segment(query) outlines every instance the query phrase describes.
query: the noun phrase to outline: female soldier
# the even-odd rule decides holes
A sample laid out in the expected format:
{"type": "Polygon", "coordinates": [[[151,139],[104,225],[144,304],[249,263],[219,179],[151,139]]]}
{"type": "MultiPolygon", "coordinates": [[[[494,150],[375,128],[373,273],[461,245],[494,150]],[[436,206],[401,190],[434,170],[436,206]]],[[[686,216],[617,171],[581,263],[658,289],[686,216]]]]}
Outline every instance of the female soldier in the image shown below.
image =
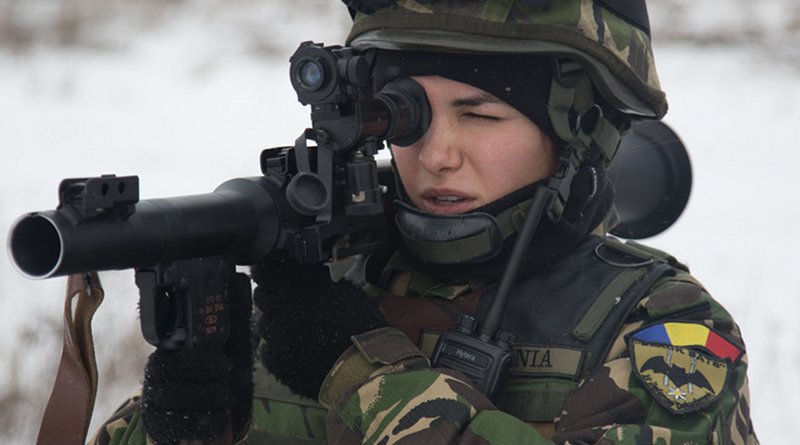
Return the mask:
{"type": "MultiPolygon", "coordinates": [[[[281,259],[252,268],[262,347],[255,379],[253,418],[245,443],[493,444],[600,443],[757,443],[749,417],[745,351],[739,331],[730,316],[673,257],[639,244],[623,244],[605,235],[614,220],[613,190],[605,174],[622,137],[635,119],[661,119],[668,108],[655,73],[645,1],[555,0],[352,0],[347,2],[355,21],[347,43],[358,51],[376,51],[373,80],[376,91],[392,79],[411,78],[425,90],[432,113],[429,129],[416,143],[391,148],[398,180],[397,248],[391,256],[373,255],[366,266],[366,292],[344,280],[333,284],[322,266],[303,266],[281,259]],[[457,343],[431,366],[429,359],[440,336],[454,331],[470,332],[477,320],[485,320],[528,214],[536,216],[537,229],[524,248],[498,336],[483,339],[501,347],[512,340],[511,365],[496,391],[484,386],[493,377],[473,373],[485,360],[480,353],[457,343]],[[552,196],[543,209],[535,198],[545,192],[552,196]]],[[[175,416],[190,408],[163,397],[163,387],[182,383],[160,381],[151,358],[140,412],[131,404],[100,432],[97,443],[131,443],[144,440],[139,414],[149,435],[161,444],[189,435],[172,427],[175,416]]],[[[245,422],[234,423],[241,437],[245,422]]]]}

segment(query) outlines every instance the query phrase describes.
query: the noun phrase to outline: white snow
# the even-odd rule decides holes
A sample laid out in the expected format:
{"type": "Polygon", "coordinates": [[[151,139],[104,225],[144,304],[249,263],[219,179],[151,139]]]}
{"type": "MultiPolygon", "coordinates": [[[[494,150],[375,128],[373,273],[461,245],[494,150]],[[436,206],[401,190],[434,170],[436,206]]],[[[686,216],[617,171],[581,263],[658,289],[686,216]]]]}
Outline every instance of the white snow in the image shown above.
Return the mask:
{"type": "MultiPolygon", "coordinates": [[[[298,104],[288,81],[288,58],[297,42],[312,39],[338,43],[344,17],[337,17],[335,26],[297,26],[279,21],[272,33],[281,36],[274,57],[254,57],[224,37],[233,31],[208,32],[209,17],[188,15],[159,31],[139,37],[124,50],[108,52],[35,50],[22,56],[0,53],[0,203],[0,233],[5,237],[14,219],[25,212],[55,208],[57,185],[62,178],[105,174],[140,175],[142,199],[209,192],[229,178],[259,174],[258,156],[262,148],[290,144],[308,123],[308,111],[298,104]]],[[[796,283],[800,243],[791,233],[800,214],[798,203],[800,153],[796,126],[800,119],[800,78],[798,68],[751,48],[666,45],[655,48],[660,75],[671,104],[667,122],[683,137],[692,157],[695,179],[690,205],[676,225],[664,234],[647,241],[685,261],[740,324],[748,346],[753,418],[762,443],[790,443],[792,426],[800,411],[800,352],[795,344],[800,337],[800,287],[796,283]]],[[[53,379],[60,349],[64,278],[32,282],[13,271],[3,242],[0,254],[0,304],[6,341],[0,343],[0,374],[9,384],[0,389],[0,405],[11,436],[0,438],[3,443],[32,443],[53,379]]],[[[138,383],[143,358],[149,350],[138,332],[136,311],[137,295],[131,271],[101,273],[108,294],[95,319],[101,386],[92,431],[138,383]],[[114,357],[116,349],[132,349],[128,358],[114,357]]],[[[272,11],[260,11],[261,18],[275,16],[272,11]]]]}

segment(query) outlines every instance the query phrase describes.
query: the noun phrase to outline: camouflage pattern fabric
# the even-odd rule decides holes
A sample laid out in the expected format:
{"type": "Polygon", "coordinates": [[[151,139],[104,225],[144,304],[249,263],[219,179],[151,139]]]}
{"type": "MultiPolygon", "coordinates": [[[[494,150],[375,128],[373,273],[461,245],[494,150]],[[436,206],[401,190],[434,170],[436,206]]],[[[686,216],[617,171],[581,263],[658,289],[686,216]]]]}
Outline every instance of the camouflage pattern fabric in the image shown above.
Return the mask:
{"type": "Polygon", "coordinates": [[[600,1],[586,0],[553,0],[550,5],[538,6],[533,2],[518,0],[398,0],[370,15],[358,13],[346,42],[358,48],[377,46],[402,48],[403,43],[415,43],[437,49],[500,53],[563,54],[579,58],[588,68],[606,98],[625,100],[620,90],[629,90],[650,108],[653,117],[662,118],[667,110],[666,96],[661,89],[656,70],[650,37],[646,31],[632,25],[600,1]]]}
{"type": "Polygon", "coordinates": [[[88,443],[95,445],[152,445],[152,441],[148,439],[141,425],[140,419],[140,415],[138,410],[141,397],[141,390],[139,390],[121,405],[117,410],[94,434],[88,443]]]}
{"type": "MultiPolygon", "coordinates": [[[[750,419],[746,352],[729,363],[724,387],[705,405],[677,414],[657,400],[657,389],[646,386],[638,376],[630,355],[632,333],[666,320],[695,323],[709,328],[733,344],[743,345],[740,332],[730,315],[689,274],[681,273],[658,282],[634,309],[611,346],[602,366],[582,380],[566,400],[560,416],[550,426],[527,423],[496,408],[462,376],[449,370],[431,369],[410,340],[403,341],[394,329],[383,329],[358,336],[355,346],[343,354],[326,381],[323,390],[326,405],[290,394],[261,369],[257,369],[253,420],[246,444],[424,444],[665,444],[758,444],[750,419]]],[[[136,412],[138,397],[133,397],[100,429],[91,443],[101,445],[148,445],[136,412]]]]}
{"type": "Polygon", "coordinates": [[[638,305],[612,346],[603,366],[587,377],[568,398],[560,418],[556,419],[553,437],[546,437],[533,427],[510,415],[496,410],[484,396],[449,371],[424,368],[372,376],[367,381],[343,395],[328,415],[328,430],[330,443],[353,444],[457,443],[462,444],[590,444],[686,444],[690,443],[735,444],[758,444],[749,418],[749,395],[746,375],[747,357],[743,354],[732,366],[725,387],[714,402],[701,410],[683,415],[675,414],[658,403],[649,389],[636,377],[629,354],[627,335],[656,320],[677,319],[699,322],[734,342],[742,345],[740,331],[727,312],[716,302],[686,273],[662,281],[638,305]]]}

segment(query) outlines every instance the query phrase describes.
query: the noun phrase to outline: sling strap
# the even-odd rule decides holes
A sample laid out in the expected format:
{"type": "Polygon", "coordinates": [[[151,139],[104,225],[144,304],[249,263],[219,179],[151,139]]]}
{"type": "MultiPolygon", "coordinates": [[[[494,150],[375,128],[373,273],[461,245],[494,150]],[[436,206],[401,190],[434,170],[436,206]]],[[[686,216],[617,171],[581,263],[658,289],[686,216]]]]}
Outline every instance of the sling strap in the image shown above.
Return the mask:
{"type": "MultiPolygon", "coordinates": [[[[92,415],[97,391],[98,375],[91,325],[92,318],[104,299],[104,292],[97,272],[71,275],[68,279],[64,313],[63,349],[56,380],[41,423],[36,445],[84,445],[92,415]]],[[[183,440],[180,445],[226,445],[232,443],[231,427],[228,427],[225,433],[215,438],[207,440],[183,440]]]]}
{"type": "Polygon", "coordinates": [[[94,406],[98,377],[91,326],[92,317],[102,302],[104,293],[97,273],[71,275],[68,279],[64,313],[64,330],[62,355],[54,387],[45,411],[38,435],[37,445],[61,444],[66,445],[84,445],[94,406]]]}

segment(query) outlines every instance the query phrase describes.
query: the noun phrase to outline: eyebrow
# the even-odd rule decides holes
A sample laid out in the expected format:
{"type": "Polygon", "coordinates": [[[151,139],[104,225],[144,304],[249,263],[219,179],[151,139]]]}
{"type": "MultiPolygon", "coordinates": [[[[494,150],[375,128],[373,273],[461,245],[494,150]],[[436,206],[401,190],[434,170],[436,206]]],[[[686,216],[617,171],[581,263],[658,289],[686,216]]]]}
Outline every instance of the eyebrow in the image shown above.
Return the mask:
{"type": "Polygon", "coordinates": [[[488,103],[502,103],[502,101],[494,96],[488,93],[483,93],[470,96],[466,97],[457,99],[451,101],[450,105],[454,107],[474,107],[482,105],[488,103]]]}

